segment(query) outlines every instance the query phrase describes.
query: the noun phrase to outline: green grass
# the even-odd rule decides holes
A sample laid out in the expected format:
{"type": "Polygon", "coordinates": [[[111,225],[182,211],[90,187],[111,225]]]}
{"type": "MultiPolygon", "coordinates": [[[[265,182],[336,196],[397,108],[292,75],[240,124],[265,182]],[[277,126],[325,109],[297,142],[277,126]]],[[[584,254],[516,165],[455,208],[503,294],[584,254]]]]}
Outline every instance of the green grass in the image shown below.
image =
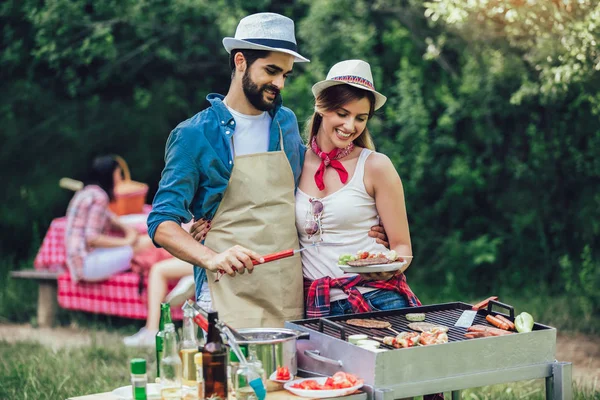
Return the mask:
{"type": "MultiPolygon", "coordinates": [[[[127,348],[118,342],[109,345],[93,343],[90,347],[64,349],[53,351],[39,344],[31,342],[23,342],[11,344],[0,340],[0,375],[1,379],[0,390],[0,398],[15,400],[25,399],[54,400],[94,393],[109,392],[118,387],[129,384],[129,376],[128,361],[134,357],[145,357],[149,362],[150,378],[153,380],[155,367],[153,351],[149,349],[141,350],[127,348]]],[[[544,380],[532,380],[466,390],[462,392],[462,400],[494,400],[498,399],[515,400],[527,399],[534,400],[545,398],[544,380]]],[[[575,400],[600,400],[600,392],[586,389],[575,388],[575,400]]],[[[452,398],[447,394],[446,399],[452,398]]]]}
{"type": "Polygon", "coordinates": [[[0,398],[13,400],[24,399],[57,400],[87,394],[110,391],[118,387],[129,384],[129,360],[134,357],[142,357],[149,361],[148,371],[154,371],[155,367],[153,351],[130,349],[119,343],[110,346],[94,344],[88,347],[65,349],[54,351],[37,343],[23,342],[11,344],[0,340],[0,372],[2,383],[0,387],[0,398]]]}

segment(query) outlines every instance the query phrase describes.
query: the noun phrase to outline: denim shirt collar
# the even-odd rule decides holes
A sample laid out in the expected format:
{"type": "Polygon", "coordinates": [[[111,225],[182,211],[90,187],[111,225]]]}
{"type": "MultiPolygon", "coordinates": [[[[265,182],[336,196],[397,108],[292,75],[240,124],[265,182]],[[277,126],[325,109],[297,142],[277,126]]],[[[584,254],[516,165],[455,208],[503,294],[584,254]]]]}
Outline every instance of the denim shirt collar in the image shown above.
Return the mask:
{"type": "MultiPolygon", "coordinates": [[[[218,118],[221,125],[229,125],[233,118],[227,107],[223,102],[225,96],[216,93],[212,93],[207,95],[206,99],[210,102],[213,109],[216,113],[218,118]]],[[[268,112],[274,121],[275,120],[275,116],[277,112],[278,112],[282,105],[282,99],[280,95],[276,99],[276,103],[274,108],[268,112]]]]}

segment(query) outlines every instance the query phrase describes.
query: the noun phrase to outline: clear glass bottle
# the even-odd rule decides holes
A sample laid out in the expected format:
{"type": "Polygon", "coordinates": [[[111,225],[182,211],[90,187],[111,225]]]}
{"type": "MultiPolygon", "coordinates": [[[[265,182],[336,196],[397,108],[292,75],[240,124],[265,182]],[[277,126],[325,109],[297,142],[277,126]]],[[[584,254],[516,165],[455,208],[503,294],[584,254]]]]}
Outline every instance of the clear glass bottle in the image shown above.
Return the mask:
{"type": "Polygon", "coordinates": [[[185,306],[181,308],[184,310],[183,320],[182,339],[180,349],[180,355],[182,362],[182,385],[189,387],[196,387],[196,369],[194,361],[195,354],[198,353],[199,342],[197,339],[197,326],[193,320],[194,315],[193,310],[185,306]]]}
{"type": "MultiPolygon", "coordinates": [[[[227,370],[228,378],[228,388],[230,394],[234,394],[236,386],[235,387],[235,382],[237,370],[240,364],[240,362],[237,356],[233,350],[229,350],[229,362],[227,370]]],[[[241,351],[246,358],[248,355],[248,349],[246,345],[239,345],[241,351]]]]}
{"type": "Polygon", "coordinates": [[[161,394],[161,400],[182,399],[182,363],[178,353],[177,337],[176,335],[174,323],[166,323],[164,329],[164,349],[160,364],[161,378],[160,376],[161,394]]]}
{"type": "Polygon", "coordinates": [[[147,387],[148,381],[146,367],[146,360],[141,358],[135,358],[130,360],[131,381],[132,389],[132,398],[135,400],[147,400],[147,387]]]}
{"type": "Polygon", "coordinates": [[[170,305],[169,303],[161,303],[161,312],[159,324],[159,330],[156,335],[156,341],[155,339],[156,347],[156,357],[157,373],[156,377],[159,378],[160,376],[160,362],[162,358],[164,343],[164,328],[165,324],[172,322],[171,318],[170,305]]]}
{"type": "Polygon", "coordinates": [[[260,361],[256,360],[257,361],[250,361],[246,364],[240,364],[236,370],[236,374],[234,378],[235,386],[235,394],[237,400],[263,400],[266,395],[266,385],[265,372],[260,361]],[[254,387],[251,386],[250,382],[259,379],[262,381],[262,390],[257,394],[254,387]]]}

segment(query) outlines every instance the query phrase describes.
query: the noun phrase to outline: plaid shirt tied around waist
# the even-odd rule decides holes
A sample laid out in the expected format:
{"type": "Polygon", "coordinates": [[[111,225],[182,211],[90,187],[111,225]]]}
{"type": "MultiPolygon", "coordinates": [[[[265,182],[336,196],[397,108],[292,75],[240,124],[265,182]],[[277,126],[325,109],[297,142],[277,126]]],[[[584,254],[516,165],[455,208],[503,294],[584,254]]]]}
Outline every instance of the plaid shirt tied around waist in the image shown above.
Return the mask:
{"type": "Polygon", "coordinates": [[[343,290],[348,296],[348,300],[354,313],[362,313],[372,311],[371,307],[357,288],[357,286],[370,287],[394,291],[406,297],[408,302],[411,307],[421,306],[421,303],[407,284],[405,275],[403,273],[393,277],[386,281],[371,281],[365,280],[359,275],[346,277],[334,278],[328,276],[312,281],[305,278],[304,283],[306,302],[306,314],[307,318],[319,318],[330,314],[330,288],[336,288],[343,290]]]}

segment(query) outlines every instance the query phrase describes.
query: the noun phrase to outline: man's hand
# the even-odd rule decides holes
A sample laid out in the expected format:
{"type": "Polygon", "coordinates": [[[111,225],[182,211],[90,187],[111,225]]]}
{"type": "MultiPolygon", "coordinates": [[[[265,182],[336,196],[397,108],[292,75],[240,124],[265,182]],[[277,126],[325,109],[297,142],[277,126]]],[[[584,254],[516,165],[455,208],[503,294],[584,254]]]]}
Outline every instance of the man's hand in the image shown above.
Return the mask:
{"type": "Polygon", "coordinates": [[[371,237],[376,238],[376,243],[384,245],[389,251],[389,244],[386,232],[382,224],[381,223],[378,225],[372,226],[368,234],[371,237]]]}
{"type": "Polygon", "coordinates": [[[243,274],[247,268],[249,273],[252,273],[254,266],[251,260],[255,260],[262,264],[265,260],[257,253],[241,246],[237,245],[225,251],[216,255],[207,263],[206,268],[211,271],[217,273],[220,269],[233,278],[238,273],[243,274]]]}
{"type": "Polygon", "coordinates": [[[190,234],[196,241],[200,242],[206,238],[206,235],[210,229],[211,225],[211,221],[203,219],[198,219],[200,220],[195,221],[190,229],[190,234]]]}

